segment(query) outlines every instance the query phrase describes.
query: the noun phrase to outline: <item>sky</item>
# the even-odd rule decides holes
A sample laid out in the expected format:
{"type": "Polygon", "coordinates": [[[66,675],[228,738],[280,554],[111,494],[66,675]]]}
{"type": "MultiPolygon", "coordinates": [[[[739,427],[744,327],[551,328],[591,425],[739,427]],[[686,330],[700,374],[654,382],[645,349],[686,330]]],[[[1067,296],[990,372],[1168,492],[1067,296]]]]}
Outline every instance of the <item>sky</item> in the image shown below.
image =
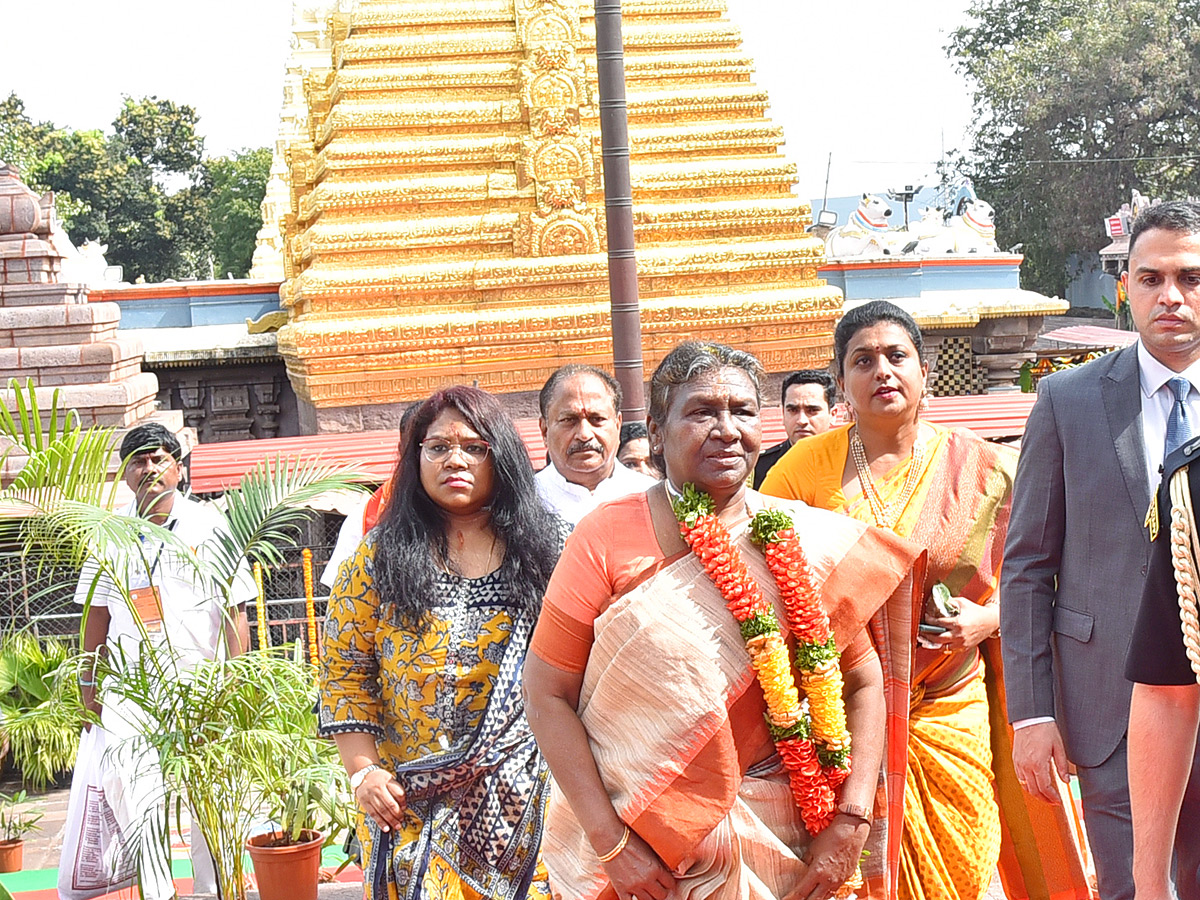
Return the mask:
{"type": "MultiPolygon", "coordinates": [[[[964,146],[971,117],[969,88],[944,56],[949,32],[965,21],[966,0],[924,0],[919,4],[866,0],[848,3],[783,0],[727,0],[730,18],[742,30],[745,48],[756,64],[755,82],[770,93],[770,117],[785,128],[785,154],[797,165],[800,196],[822,198],[829,163],[829,197],[931,182],[940,153],[964,146]]],[[[0,93],[17,92],[31,118],[77,129],[110,129],[124,96],[154,95],[196,108],[209,156],[274,143],[292,11],[292,0],[206,0],[202,4],[169,0],[44,0],[40,3],[0,0],[5,32],[0,61],[0,93]]]]}

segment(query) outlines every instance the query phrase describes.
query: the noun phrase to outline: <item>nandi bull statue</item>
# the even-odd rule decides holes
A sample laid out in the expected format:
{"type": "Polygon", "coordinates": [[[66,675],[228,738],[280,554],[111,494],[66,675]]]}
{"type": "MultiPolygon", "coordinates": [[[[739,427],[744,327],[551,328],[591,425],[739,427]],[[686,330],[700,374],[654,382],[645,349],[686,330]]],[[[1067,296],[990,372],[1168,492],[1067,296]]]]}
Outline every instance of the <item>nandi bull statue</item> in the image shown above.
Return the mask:
{"type": "Polygon", "coordinates": [[[879,197],[864,193],[858,206],[846,224],[832,229],[825,237],[828,256],[832,258],[887,255],[889,251],[889,237],[888,219],[892,214],[891,208],[879,197]]]}
{"type": "Polygon", "coordinates": [[[992,254],[1000,252],[995,240],[994,209],[989,203],[975,198],[963,198],[958,205],[957,214],[951,217],[946,226],[932,233],[923,234],[913,250],[919,254],[936,256],[969,253],[992,254]]]}

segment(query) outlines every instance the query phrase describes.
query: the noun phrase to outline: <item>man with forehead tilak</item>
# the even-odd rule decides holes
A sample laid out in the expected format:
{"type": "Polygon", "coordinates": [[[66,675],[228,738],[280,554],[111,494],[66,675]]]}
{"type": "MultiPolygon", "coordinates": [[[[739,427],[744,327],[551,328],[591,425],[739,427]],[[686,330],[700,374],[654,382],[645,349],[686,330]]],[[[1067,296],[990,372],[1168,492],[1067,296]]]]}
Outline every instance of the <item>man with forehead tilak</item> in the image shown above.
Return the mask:
{"type": "MultiPolygon", "coordinates": [[[[174,434],[155,422],[132,428],[120,446],[125,482],[136,497],[116,514],[144,519],[169,531],[175,540],[161,540],[144,533],[137,549],[109,547],[100,552],[105,564],[90,560],[84,565],[74,599],[86,609],[83,648],[86,654],[106,654],[113,669],[136,666],[144,654],[155,654],[154,665],[169,677],[186,678],[189,670],[206,660],[241,654],[250,644],[246,604],[257,592],[244,558],[228,592],[213,577],[201,577],[201,567],[216,560],[216,536],[229,530],[222,513],[182,495],[178,489],[183,475],[181,445],[174,434]]],[[[162,817],[162,789],[157,760],[138,737],[147,725],[132,704],[115,693],[105,694],[94,670],[81,675],[81,693],[86,708],[98,717],[112,751],[109,756],[122,782],[127,840],[132,833],[141,842],[140,865],[143,894],[149,900],[164,900],[176,894],[165,849],[145,823],[162,817]]],[[[214,893],[218,887],[211,857],[198,828],[191,828],[194,891],[214,893]]]]}

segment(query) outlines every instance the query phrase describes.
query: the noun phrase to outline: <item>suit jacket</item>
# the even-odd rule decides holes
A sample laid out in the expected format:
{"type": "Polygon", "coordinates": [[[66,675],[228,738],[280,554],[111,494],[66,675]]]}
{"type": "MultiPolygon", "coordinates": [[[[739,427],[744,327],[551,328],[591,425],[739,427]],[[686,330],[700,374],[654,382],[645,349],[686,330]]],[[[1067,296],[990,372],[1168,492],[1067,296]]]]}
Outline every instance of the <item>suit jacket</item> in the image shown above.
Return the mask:
{"type": "Polygon", "coordinates": [[[760,452],[754,471],[754,488],[760,488],[768,472],[793,445],[788,439],[779,444],[760,452]]]}
{"type": "Polygon", "coordinates": [[[1097,766],[1109,757],[1127,730],[1131,684],[1124,678],[1124,665],[1142,593],[1151,544],[1144,523],[1151,498],[1142,435],[1139,370],[1136,344],[1080,367],[1044,378],[1026,427],[1016,476],[1001,587],[1001,637],[1009,721],[1044,716],[1056,717],[1070,758],[1077,765],[1097,766]]]}

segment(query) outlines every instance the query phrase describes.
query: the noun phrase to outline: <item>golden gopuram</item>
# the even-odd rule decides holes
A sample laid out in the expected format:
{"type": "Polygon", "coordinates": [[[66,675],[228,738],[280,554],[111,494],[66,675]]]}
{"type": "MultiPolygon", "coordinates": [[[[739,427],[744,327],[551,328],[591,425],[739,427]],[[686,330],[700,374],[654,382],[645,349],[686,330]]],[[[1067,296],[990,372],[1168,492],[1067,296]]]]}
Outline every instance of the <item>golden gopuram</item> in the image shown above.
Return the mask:
{"type": "MultiPolygon", "coordinates": [[[[611,366],[611,339],[593,11],[589,0],[409,0],[360,3],[330,18],[331,66],[306,76],[307,133],[287,146],[291,209],[283,217],[285,283],[281,291],[290,318],[277,337],[302,409],[302,425],[312,432],[392,425],[399,405],[451,383],[473,383],[504,396],[536,391],[554,368],[571,361],[611,366]]],[[[796,168],[779,153],[784,133],[767,119],[768,94],[751,82],[753,67],[721,0],[626,0],[623,7],[632,181],[646,375],[681,338],[704,337],[752,350],[772,372],[825,365],[831,357],[833,325],[841,310],[841,293],[817,277],[824,244],[806,234],[811,207],[795,195],[796,168]]]]}

